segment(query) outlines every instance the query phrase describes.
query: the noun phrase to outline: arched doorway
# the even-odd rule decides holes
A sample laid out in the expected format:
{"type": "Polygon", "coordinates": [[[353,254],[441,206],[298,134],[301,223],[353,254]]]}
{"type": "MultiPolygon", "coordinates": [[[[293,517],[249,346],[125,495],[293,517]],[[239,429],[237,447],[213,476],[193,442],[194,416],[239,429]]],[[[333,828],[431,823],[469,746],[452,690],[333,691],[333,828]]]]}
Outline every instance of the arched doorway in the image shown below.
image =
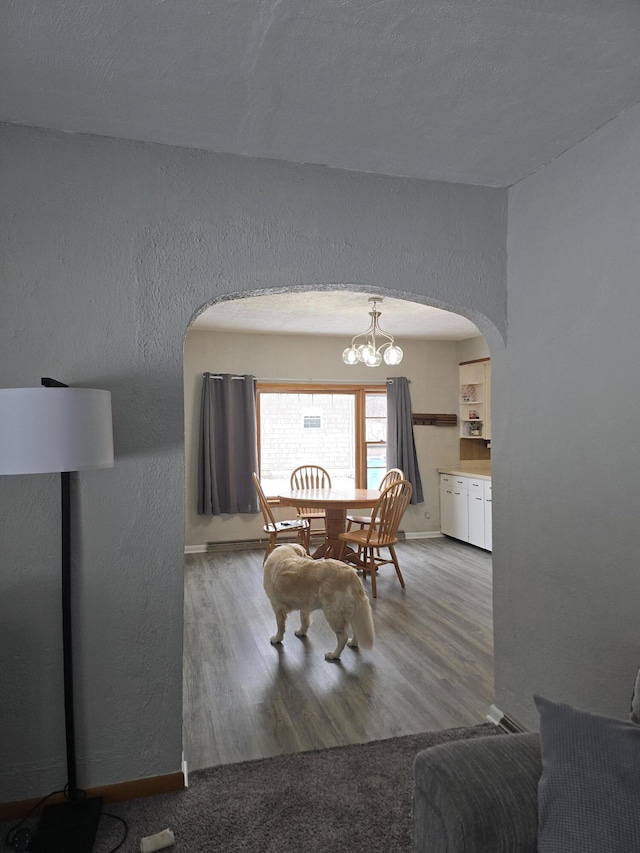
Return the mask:
{"type": "MultiPolygon", "coordinates": [[[[430,721],[417,722],[421,711],[409,712],[400,723],[389,707],[377,715],[371,708],[390,692],[406,691],[415,674],[405,676],[405,687],[389,688],[373,656],[369,661],[362,656],[344,682],[344,666],[332,673],[321,654],[321,634],[304,646],[276,650],[268,645],[270,610],[261,588],[262,550],[255,544],[262,534],[262,517],[198,517],[194,507],[194,462],[197,443],[197,412],[203,371],[252,374],[263,380],[357,381],[340,356],[353,334],[367,328],[367,291],[310,291],[279,295],[279,300],[258,296],[223,305],[217,321],[213,305],[210,322],[197,324],[188,332],[185,344],[186,520],[187,551],[202,553],[211,541],[217,545],[206,557],[191,557],[199,595],[209,600],[208,631],[224,649],[223,653],[205,638],[206,648],[196,664],[185,660],[185,724],[198,732],[185,740],[189,764],[198,767],[289,751],[387,737],[395,734],[480,721],[492,699],[492,662],[488,648],[458,648],[460,657],[479,655],[474,679],[482,665],[487,673],[485,693],[476,681],[478,702],[474,710],[455,708],[456,703],[469,704],[469,697],[457,698],[455,685],[442,689],[442,675],[421,692],[437,696],[430,721]],[[310,322],[291,309],[282,317],[283,300],[294,301],[302,295],[308,317],[329,317],[324,334],[316,330],[312,338],[296,330],[310,331],[310,322]],[[346,306],[357,302],[357,326],[341,333],[335,308],[341,295],[346,306]],[[225,648],[245,605],[249,612],[261,612],[258,621],[247,618],[245,638],[236,637],[234,648],[225,648]],[[283,700],[283,692],[297,693],[296,678],[305,686],[294,711],[283,700]],[[221,694],[215,685],[216,674],[225,684],[221,694]],[[235,608],[235,595],[250,597],[235,608]],[[210,751],[205,740],[222,742],[210,751]],[[340,705],[351,686],[350,702],[340,705]],[[250,549],[237,550],[243,539],[250,549]],[[300,660],[291,657],[292,652],[304,655],[300,660]],[[352,702],[360,705],[356,715],[352,702]],[[201,753],[190,757],[189,750],[201,753]]],[[[429,340],[403,336],[392,312],[397,300],[387,300],[381,324],[393,334],[406,351],[402,365],[373,372],[361,367],[357,379],[367,382],[383,381],[387,375],[410,375],[414,411],[457,411],[458,361],[488,353],[487,343],[472,324],[438,332],[429,340]],[[476,333],[467,338],[464,330],[476,333]]],[[[458,453],[459,433],[427,427],[414,431],[427,482],[425,503],[410,509],[408,538],[423,541],[438,533],[437,465],[451,460],[458,453]]],[[[376,601],[377,618],[390,626],[407,619],[412,610],[405,596],[376,601]],[[385,615],[392,601],[402,614],[385,615]]],[[[486,578],[490,576],[490,556],[475,554],[472,560],[480,594],[484,594],[489,608],[486,578]]],[[[186,650],[197,641],[199,619],[208,617],[186,605],[186,650]]],[[[429,559],[434,566],[438,559],[461,560],[461,546],[453,546],[443,554],[431,538],[429,559]]],[[[490,639],[491,627],[485,612],[476,633],[490,639]]],[[[386,659],[388,670],[400,668],[392,653],[386,659]]],[[[425,306],[407,302],[415,318],[425,306]]],[[[444,647],[448,642],[446,628],[440,639],[444,647]]],[[[414,560],[428,559],[421,551],[414,560]]]]}

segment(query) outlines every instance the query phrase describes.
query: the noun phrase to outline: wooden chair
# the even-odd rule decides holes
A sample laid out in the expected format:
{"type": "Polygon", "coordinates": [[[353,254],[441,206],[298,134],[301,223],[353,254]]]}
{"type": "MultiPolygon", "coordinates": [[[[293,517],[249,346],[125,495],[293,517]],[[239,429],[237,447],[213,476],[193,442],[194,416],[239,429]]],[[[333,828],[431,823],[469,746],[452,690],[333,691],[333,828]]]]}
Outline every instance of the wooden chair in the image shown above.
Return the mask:
{"type": "MultiPolygon", "coordinates": [[[[319,465],[304,465],[296,468],[292,473],[290,479],[290,488],[298,490],[314,490],[331,488],[331,479],[329,473],[319,465]]],[[[300,507],[296,509],[299,518],[308,520],[310,526],[309,535],[318,534],[326,535],[326,514],[324,509],[300,507]],[[312,523],[316,522],[315,528],[312,523]]]]}
{"type": "MultiPolygon", "coordinates": [[[[404,472],[398,468],[393,468],[388,470],[382,479],[379,486],[380,492],[384,491],[386,487],[399,480],[404,479],[404,472]]],[[[347,531],[351,530],[353,524],[358,524],[361,529],[370,525],[371,521],[371,516],[347,515],[347,531]]]]}
{"type": "Polygon", "coordinates": [[[285,534],[296,533],[296,541],[303,545],[309,551],[309,530],[310,526],[308,520],[299,518],[294,520],[276,521],[256,473],[252,474],[264,521],[264,530],[269,536],[269,542],[263,560],[263,564],[276,545],[278,537],[285,534]]]}
{"type": "Polygon", "coordinates": [[[371,575],[372,593],[373,598],[377,597],[376,573],[379,566],[388,563],[393,563],[401,586],[406,587],[401,573],[394,547],[398,542],[397,533],[400,522],[408,506],[412,492],[412,487],[409,481],[402,479],[386,487],[373,510],[370,525],[363,529],[348,531],[338,534],[344,545],[338,558],[341,559],[347,543],[357,547],[363,561],[366,565],[362,572],[365,577],[367,572],[371,575]],[[383,558],[380,553],[381,548],[389,549],[390,559],[383,558]]]}

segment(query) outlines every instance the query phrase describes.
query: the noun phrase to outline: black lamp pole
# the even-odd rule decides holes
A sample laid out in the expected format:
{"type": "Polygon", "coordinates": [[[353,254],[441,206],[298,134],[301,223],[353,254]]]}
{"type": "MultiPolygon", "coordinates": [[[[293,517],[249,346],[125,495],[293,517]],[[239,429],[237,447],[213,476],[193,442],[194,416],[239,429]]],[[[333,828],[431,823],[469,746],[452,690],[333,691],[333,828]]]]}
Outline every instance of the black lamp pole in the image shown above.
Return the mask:
{"type": "MultiPolygon", "coordinates": [[[[75,727],[73,681],[72,626],[71,599],[71,532],[70,509],[70,472],[61,472],[61,580],[62,604],[63,662],[65,721],[67,766],[67,797],[74,802],[78,797],[75,744],[75,727]]],[[[41,384],[46,387],[68,387],[67,385],[49,378],[41,378],[41,384]]]]}
{"type": "MultiPolygon", "coordinates": [[[[77,784],[75,737],[71,591],[71,523],[70,500],[70,472],[61,472],[61,580],[62,604],[63,668],[67,772],[66,803],[48,806],[43,810],[32,849],[38,853],[88,853],[92,851],[102,804],[101,798],[80,796],[77,784]]],[[[70,387],[51,378],[41,378],[42,386],[65,388],[70,387]]]]}

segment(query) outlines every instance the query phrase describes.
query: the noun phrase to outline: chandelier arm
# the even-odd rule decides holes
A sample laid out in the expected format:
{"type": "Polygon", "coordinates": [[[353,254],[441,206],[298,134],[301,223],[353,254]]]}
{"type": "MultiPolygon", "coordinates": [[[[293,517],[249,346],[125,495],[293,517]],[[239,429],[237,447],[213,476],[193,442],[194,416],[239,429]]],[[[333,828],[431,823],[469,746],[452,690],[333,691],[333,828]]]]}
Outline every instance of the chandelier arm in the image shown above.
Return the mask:
{"type": "Polygon", "coordinates": [[[368,328],[362,333],[355,335],[352,339],[351,345],[353,346],[358,338],[363,337],[366,339],[367,336],[374,331],[374,323],[372,319],[368,328]]]}
{"type": "Polygon", "coordinates": [[[371,312],[372,320],[372,338],[374,350],[377,352],[386,346],[390,346],[394,344],[394,340],[393,336],[385,332],[380,326],[378,322],[378,318],[382,313],[378,311],[371,312]],[[375,337],[377,331],[378,335],[387,339],[387,341],[376,347],[375,342],[375,337]]]}

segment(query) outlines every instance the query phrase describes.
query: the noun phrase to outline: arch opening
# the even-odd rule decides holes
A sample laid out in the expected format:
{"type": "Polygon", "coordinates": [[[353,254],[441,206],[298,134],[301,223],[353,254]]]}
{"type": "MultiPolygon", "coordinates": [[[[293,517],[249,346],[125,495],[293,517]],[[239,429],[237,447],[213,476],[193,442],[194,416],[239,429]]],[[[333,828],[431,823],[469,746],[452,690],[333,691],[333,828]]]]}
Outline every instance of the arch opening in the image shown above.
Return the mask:
{"type": "MultiPolygon", "coordinates": [[[[420,311],[434,308],[464,317],[469,322],[471,312],[438,303],[403,293],[399,297],[387,288],[348,284],[315,285],[307,284],[281,288],[264,288],[213,299],[195,310],[185,337],[184,356],[185,423],[185,545],[195,556],[186,558],[201,566],[207,560],[217,561],[225,548],[244,564],[253,557],[258,561],[254,573],[256,604],[260,604],[262,550],[256,548],[256,540],[262,536],[262,516],[202,518],[194,514],[194,466],[197,453],[197,413],[203,371],[254,375],[260,380],[363,382],[382,381],[389,375],[407,375],[410,379],[413,411],[458,411],[458,362],[490,356],[490,340],[502,342],[492,323],[484,317],[476,318],[475,334],[469,337],[424,339],[403,335],[395,324],[393,309],[400,300],[415,317],[420,311]],[[356,304],[357,331],[364,331],[367,324],[367,297],[382,295],[382,324],[405,350],[405,360],[394,369],[386,365],[373,371],[361,365],[355,371],[342,362],[342,351],[354,332],[339,330],[341,315],[323,313],[323,306],[344,300],[346,314],[356,304]],[[218,310],[225,317],[205,324],[202,319],[218,310]],[[296,304],[283,318],[282,311],[287,302],[296,304]],[[275,316],[279,323],[278,333],[269,325],[275,316]],[[300,302],[307,311],[306,321],[296,305],[300,302]],[[304,352],[301,342],[305,339],[312,339],[304,352]],[[248,544],[248,550],[240,550],[243,542],[248,544]],[[320,314],[320,328],[315,328],[320,314]]],[[[425,504],[411,509],[406,540],[426,534],[424,542],[437,542],[439,507],[437,467],[459,458],[459,432],[423,427],[414,430],[425,491],[425,504]]],[[[191,767],[222,763],[220,754],[205,750],[205,759],[191,756],[187,755],[191,767]]],[[[491,658],[486,699],[480,699],[477,723],[492,702],[493,663],[491,658]]],[[[438,726],[465,724],[464,717],[454,714],[438,726]]],[[[245,760],[260,754],[239,754],[229,751],[224,760],[245,760]]],[[[367,740],[386,736],[374,725],[367,740]]],[[[275,673],[267,689],[279,697],[275,673]]],[[[485,555],[485,563],[477,571],[490,571],[491,555],[485,555]]],[[[334,682],[328,692],[331,702],[336,701],[337,686],[334,682]]],[[[267,751],[274,746],[266,735],[260,748],[267,751]]],[[[491,626],[484,624],[487,646],[491,645],[491,626]]],[[[268,628],[262,625],[263,641],[268,644],[268,628]]],[[[318,696],[321,703],[326,699],[326,684],[318,696]]],[[[185,725],[189,725],[190,711],[185,707],[185,725]]],[[[262,722],[266,730],[270,726],[268,714],[262,722]]],[[[274,660],[283,661],[282,654],[276,651],[274,660]]]]}

